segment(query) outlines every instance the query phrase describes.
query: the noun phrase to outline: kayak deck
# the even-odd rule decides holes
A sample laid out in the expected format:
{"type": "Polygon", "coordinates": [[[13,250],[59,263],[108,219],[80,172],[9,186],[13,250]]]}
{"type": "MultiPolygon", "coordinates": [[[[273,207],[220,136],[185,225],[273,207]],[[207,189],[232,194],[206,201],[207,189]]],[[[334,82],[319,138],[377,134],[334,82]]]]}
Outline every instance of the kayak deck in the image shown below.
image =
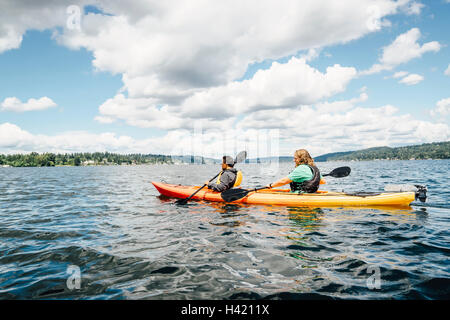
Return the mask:
{"type": "MultiPolygon", "coordinates": [[[[415,192],[389,192],[374,194],[367,193],[362,195],[354,194],[348,194],[340,192],[320,191],[310,194],[294,194],[285,189],[266,189],[248,193],[247,197],[231,202],[234,203],[259,204],[268,205],[275,205],[319,207],[350,206],[407,206],[415,200],[415,192]]],[[[170,184],[158,182],[151,182],[161,195],[178,198],[187,198],[201,187],[198,186],[186,186],[170,184]]],[[[220,193],[204,188],[191,198],[193,199],[220,202],[224,202],[220,193]]]]}

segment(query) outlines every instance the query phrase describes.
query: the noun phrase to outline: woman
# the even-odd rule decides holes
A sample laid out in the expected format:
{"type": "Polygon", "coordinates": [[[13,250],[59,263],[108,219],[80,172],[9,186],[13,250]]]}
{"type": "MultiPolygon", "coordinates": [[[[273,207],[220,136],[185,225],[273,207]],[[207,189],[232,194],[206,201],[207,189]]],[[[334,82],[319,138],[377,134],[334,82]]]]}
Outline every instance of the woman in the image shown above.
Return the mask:
{"type": "Polygon", "coordinates": [[[294,152],[294,160],[296,167],[288,176],[268,185],[267,184],[267,188],[279,187],[289,183],[291,188],[291,192],[300,193],[313,193],[318,190],[321,178],[320,171],[315,165],[314,161],[306,149],[300,149],[294,152]]]}

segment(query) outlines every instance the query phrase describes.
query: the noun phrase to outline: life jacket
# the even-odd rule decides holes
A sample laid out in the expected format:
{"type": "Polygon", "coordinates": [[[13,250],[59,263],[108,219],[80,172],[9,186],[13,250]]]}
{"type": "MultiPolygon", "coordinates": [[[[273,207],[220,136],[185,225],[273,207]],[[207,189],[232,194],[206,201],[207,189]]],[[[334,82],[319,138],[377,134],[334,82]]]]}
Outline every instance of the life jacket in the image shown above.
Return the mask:
{"type": "Polygon", "coordinates": [[[290,187],[292,192],[298,191],[308,193],[313,193],[317,191],[318,190],[321,178],[319,169],[315,166],[312,166],[308,165],[308,166],[312,171],[313,175],[312,179],[304,181],[300,183],[296,182],[292,182],[290,183],[290,187]]]}
{"type": "Polygon", "coordinates": [[[241,183],[243,178],[242,172],[239,170],[237,173],[235,182],[234,183],[233,187],[237,187],[240,186],[241,183]]]}
{"type": "MultiPolygon", "coordinates": [[[[239,186],[241,184],[243,177],[242,172],[239,170],[238,172],[236,169],[232,168],[227,170],[235,173],[235,178],[231,186],[229,186],[230,188],[239,186]]],[[[222,171],[219,175],[216,183],[219,184],[221,183],[220,179],[222,174],[224,171],[222,171]]]]}

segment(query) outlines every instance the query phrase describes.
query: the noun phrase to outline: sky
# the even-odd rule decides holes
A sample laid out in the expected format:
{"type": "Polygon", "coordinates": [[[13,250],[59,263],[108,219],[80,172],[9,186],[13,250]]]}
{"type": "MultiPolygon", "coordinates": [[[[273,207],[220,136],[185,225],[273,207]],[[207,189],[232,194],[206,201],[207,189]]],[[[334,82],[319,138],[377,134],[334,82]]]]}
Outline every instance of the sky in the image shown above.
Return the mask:
{"type": "Polygon", "coordinates": [[[278,1],[135,0],[131,1],[105,0],[0,0],[0,153],[56,152],[61,153],[106,151],[119,153],[188,154],[216,157],[246,149],[250,156],[292,155],[299,148],[310,150],[311,156],[381,146],[393,147],[443,141],[449,141],[450,89],[450,0],[420,1],[416,0],[278,1]]]}

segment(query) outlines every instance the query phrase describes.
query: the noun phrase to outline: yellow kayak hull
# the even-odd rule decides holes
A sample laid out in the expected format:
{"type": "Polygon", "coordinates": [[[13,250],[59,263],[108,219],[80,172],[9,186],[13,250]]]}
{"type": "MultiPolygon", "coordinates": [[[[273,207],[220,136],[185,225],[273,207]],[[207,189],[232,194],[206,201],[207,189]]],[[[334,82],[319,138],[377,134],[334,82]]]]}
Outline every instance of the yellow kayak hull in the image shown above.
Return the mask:
{"type": "MultiPolygon", "coordinates": [[[[415,192],[389,192],[370,195],[350,195],[342,192],[320,191],[310,194],[295,194],[283,189],[266,189],[251,192],[244,198],[232,202],[235,203],[274,205],[296,206],[319,207],[335,207],[348,206],[352,207],[365,206],[409,206],[415,199],[415,192]]],[[[158,182],[151,182],[161,195],[178,198],[187,198],[201,187],[198,186],[186,186],[169,184],[158,182]]],[[[219,202],[224,202],[220,193],[204,188],[194,195],[192,199],[219,202]]]]}

